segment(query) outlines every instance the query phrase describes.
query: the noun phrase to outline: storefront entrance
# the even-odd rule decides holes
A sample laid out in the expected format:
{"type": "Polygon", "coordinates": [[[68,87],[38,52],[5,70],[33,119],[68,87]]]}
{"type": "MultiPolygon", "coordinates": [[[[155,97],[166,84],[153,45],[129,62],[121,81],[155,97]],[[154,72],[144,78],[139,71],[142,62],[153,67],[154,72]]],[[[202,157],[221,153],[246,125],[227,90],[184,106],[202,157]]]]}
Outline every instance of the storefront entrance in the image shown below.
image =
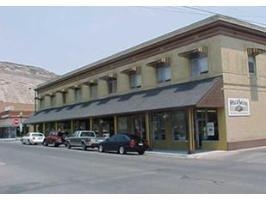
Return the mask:
{"type": "Polygon", "coordinates": [[[100,136],[112,136],[114,133],[114,119],[113,117],[109,117],[107,118],[97,118],[93,120],[93,124],[92,129],[93,130],[100,136]]]}
{"type": "Polygon", "coordinates": [[[218,128],[217,115],[217,111],[214,109],[197,109],[195,115],[195,148],[197,149],[201,149],[203,146],[203,142],[206,141],[216,141],[219,139],[218,134],[218,128]]]}
{"type": "Polygon", "coordinates": [[[147,138],[146,134],[145,121],[145,115],[133,115],[129,116],[124,116],[118,117],[118,133],[125,133],[134,134],[139,136],[146,140],[147,138]]]}

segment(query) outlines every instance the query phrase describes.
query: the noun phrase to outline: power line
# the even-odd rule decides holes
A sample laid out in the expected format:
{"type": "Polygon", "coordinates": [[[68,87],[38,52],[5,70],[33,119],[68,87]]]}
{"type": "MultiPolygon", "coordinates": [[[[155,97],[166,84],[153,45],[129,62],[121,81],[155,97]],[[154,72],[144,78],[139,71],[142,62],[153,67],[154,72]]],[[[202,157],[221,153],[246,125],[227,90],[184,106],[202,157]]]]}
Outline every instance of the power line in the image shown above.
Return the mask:
{"type": "MultiPolygon", "coordinates": [[[[182,13],[189,14],[202,15],[206,16],[207,15],[224,15],[224,14],[216,12],[211,11],[206,9],[199,8],[187,6],[179,7],[154,7],[142,6],[138,6],[146,9],[155,10],[164,11],[174,13],[182,13]],[[194,12],[182,10],[179,9],[181,8],[185,8],[189,10],[193,10],[194,12]],[[199,11],[200,12],[195,12],[195,11],[199,11]]],[[[257,21],[241,19],[241,20],[246,22],[249,23],[253,23],[259,25],[266,26],[266,24],[265,23],[257,22],[257,21]]],[[[261,16],[260,18],[262,18],[261,16]]]]}
{"type": "MultiPolygon", "coordinates": [[[[210,14],[220,15],[224,15],[223,14],[216,12],[210,11],[205,9],[193,7],[188,6],[184,6],[184,8],[191,9],[191,10],[195,10],[203,12],[210,14]]],[[[241,19],[241,20],[249,23],[253,23],[261,25],[266,26],[266,24],[264,23],[259,22],[251,20],[247,20],[241,19]]]]}
{"type": "MultiPolygon", "coordinates": [[[[180,11],[182,10],[170,9],[169,10],[169,7],[154,7],[142,6],[137,6],[145,9],[155,10],[164,11],[173,13],[177,14],[178,13],[195,14],[200,15],[205,15],[206,17],[206,14],[197,12],[189,12],[184,10],[180,11]]],[[[170,8],[177,8],[175,7],[171,7],[170,8]]]]}

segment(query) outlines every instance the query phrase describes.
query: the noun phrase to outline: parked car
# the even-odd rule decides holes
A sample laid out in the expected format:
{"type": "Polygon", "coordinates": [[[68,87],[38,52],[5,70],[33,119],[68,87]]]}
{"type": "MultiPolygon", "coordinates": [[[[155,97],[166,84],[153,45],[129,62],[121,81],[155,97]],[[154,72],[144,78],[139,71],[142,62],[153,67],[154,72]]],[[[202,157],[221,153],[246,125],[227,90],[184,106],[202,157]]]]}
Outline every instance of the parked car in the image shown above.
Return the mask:
{"type": "Polygon", "coordinates": [[[99,146],[98,151],[101,152],[105,152],[114,151],[120,154],[125,154],[128,152],[138,152],[139,155],[143,155],[148,146],[146,142],[142,139],[139,136],[125,133],[126,134],[122,133],[123,134],[116,134],[108,138],[104,141],[99,143],[99,146]]]}
{"type": "Polygon", "coordinates": [[[98,147],[98,143],[99,143],[105,140],[105,138],[103,137],[98,137],[94,131],[86,130],[82,130],[78,131],[75,131],[72,136],[65,138],[66,142],[66,144],[67,148],[76,147],[82,147],[83,150],[85,150],[88,148],[93,148],[98,147]]]}
{"type": "Polygon", "coordinates": [[[62,132],[51,131],[45,138],[43,142],[43,145],[46,146],[50,145],[51,144],[55,147],[59,147],[57,146],[64,144],[65,146],[65,137],[66,135],[62,132]]]}
{"type": "Polygon", "coordinates": [[[24,135],[21,139],[22,144],[39,144],[43,143],[45,137],[43,133],[37,132],[31,132],[27,133],[25,136],[24,135]]]}

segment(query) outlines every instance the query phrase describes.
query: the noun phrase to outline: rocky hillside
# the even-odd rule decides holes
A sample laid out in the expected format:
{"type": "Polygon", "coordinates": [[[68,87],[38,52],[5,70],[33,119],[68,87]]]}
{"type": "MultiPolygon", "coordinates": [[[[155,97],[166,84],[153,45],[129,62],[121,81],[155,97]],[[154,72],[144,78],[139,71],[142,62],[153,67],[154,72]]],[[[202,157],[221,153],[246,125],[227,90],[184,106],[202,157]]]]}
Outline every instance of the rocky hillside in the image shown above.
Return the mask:
{"type": "Polygon", "coordinates": [[[13,63],[7,62],[0,62],[0,102],[9,102],[27,104],[34,104],[34,88],[39,84],[52,79],[59,77],[53,73],[38,67],[31,66],[13,63]]]}

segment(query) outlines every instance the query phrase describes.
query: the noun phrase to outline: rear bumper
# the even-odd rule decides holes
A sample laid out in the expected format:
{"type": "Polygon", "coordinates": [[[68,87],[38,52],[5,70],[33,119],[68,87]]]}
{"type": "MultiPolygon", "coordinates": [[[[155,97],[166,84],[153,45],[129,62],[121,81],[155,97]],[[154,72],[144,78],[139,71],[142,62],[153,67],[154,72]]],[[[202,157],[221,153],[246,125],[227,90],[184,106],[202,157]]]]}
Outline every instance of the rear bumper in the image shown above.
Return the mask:
{"type": "Polygon", "coordinates": [[[43,143],[43,140],[30,140],[31,143],[35,144],[39,144],[43,143]]]}
{"type": "Polygon", "coordinates": [[[133,147],[128,147],[125,149],[129,152],[137,152],[146,151],[147,148],[144,146],[139,146],[135,147],[131,148],[133,147]]]}

